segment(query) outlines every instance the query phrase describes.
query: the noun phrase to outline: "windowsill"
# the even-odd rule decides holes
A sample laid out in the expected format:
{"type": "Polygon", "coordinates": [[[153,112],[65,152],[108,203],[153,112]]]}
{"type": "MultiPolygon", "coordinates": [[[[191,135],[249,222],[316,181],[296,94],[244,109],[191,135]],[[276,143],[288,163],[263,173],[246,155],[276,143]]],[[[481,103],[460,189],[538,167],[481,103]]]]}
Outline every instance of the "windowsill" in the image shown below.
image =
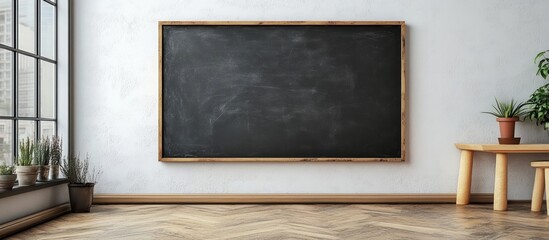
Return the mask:
{"type": "Polygon", "coordinates": [[[57,180],[46,181],[40,182],[42,181],[37,181],[35,185],[31,186],[21,186],[15,185],[12,190],[4,191],[5,192],[0,192],[0,199],[3,198],[12,196],[24,193],[41,189],[54,186],[68,183],[68,179],[55,179],[57,180]]]}

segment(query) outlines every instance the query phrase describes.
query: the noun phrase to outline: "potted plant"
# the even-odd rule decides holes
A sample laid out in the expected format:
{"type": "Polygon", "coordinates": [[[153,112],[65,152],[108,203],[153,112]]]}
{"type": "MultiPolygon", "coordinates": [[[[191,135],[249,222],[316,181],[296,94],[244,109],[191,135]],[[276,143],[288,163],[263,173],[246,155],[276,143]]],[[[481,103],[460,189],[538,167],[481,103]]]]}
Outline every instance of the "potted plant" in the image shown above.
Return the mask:
{"type": "Polygon", "coordinates": [[[59,177],[59,167],[61,159],[62,153],[62,140],[57,136],[53,136],[51,140],[50,153],[51,156],[50,161],[50,170],[49,179],[51,180],[58,179],[59,177]]]}
{"type": "Polygon", "coordinates": [[[35,145],[33,141],[30,141],[30,138],[27,137],[26,139],[20,141],[19,146],[19,155],[15,162],[16,166],[16,172],[19,185],[22,186],[35,185],[37,177],[38,166],[34,165],[34,161],[33,158],[35,145]]]}
{"type": "Polygon", "coordinates": [[[35,151],[34,155],[37,163],[38,165],[38,175],[37,180],[40,181],[47,181],[49,176],[50,165],[50,156],[51,158],[50,151],[50,142],[49,138],[41,138],[37,143],[34,149],[35,151]]]}
{"type": "Polygon", "coordinates": [[[494,111],[490,112],[482,112],[496,116],[496,121],[499,122],[500,134],[500,138],[498,139],[500,144],[520,144],[520,138],[515,138],[515,123],[520,120],[520,117],[526,115],[526,108],[525,110],[526,103],[518,103],[513,100],[509,103],[501,102],[496,98],[496,105],[493,105],[494,111]]]}
{"type": "Polygon", "coordinates": [[[17,176],[15,173],[15,170],[13,166],[7,165],[4,162],[0,167],[0,192],[7,191],[12,189],[16,180],[17,176]]]}
{"type": "Polygon", "coordinates": [[[69,196],[71,207],[71,211],[75,213],[89,212],[92,204],[94,186],[99,173],[94,170],[90,173],[88,172],[89,162],[89,156],[82,160],[78,155],[74,157],[65,158],[61,166],[61,170],[68,180],[69,196]]]}
{"type": "MultiPolygon", "coordinates": [[[[536,122],[537,125],[542,125],[545,130],[549,129],[549,84],[545,84],[534,91],[527,103],[529,106],[529,111],[526,117],[536,122]]],[[[549,58],[545,54],[549,53],[549,50],[538,53],[534,59],[534,62],[538,65],[538,70],[536,75],[539,75],[546,80],[549,76],[549,58]]]]}

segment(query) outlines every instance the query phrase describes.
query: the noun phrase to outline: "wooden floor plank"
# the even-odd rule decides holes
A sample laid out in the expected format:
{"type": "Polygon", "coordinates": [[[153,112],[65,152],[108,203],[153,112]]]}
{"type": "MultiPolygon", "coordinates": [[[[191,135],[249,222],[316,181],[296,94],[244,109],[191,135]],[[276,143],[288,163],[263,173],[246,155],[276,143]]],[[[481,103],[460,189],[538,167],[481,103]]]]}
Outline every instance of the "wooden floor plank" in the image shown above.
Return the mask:
{"type": "Polygon", "coordinates": [[[493,211],[491,204],[457,206],[453,204],[263,204],[222,204],[140,205],[98,205],[93,207],[91,214],[68,214],[10,237],[9,239],[289,239],[470,239],[525,239],[534,238],[549,239],[549,219],[544,212],[538,213],[530,212],[530,205],[526,203],[514,203],[509,205],[509,211],[503,212],[493,211]]]}

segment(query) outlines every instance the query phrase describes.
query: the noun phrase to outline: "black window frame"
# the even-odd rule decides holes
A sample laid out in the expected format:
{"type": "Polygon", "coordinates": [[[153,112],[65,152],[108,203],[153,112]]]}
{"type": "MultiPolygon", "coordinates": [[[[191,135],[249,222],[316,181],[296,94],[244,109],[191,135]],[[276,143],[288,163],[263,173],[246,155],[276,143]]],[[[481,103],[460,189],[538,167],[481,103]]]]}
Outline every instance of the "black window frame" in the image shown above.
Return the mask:
{"type": "MultiPolygon", "coordinates": [[[[0,49],[7,50],[12,52],[12,72],[11,76],[12,86],[12,111],[11,116],[0,115],[0,120],[11,120],[12,124],[12,158],[18,157],[19,133],[19,121],[33,121],[35,125],[34,128],[34,140],[41,139],[41,122],[53,122],[54,126],[53,134],[58,135],[58,66],[58,10],[57,3],[49,0],[34,0],[35,10],[34,14],[35,28],[34,37],[36,38],[35,45],[35,53],[33,53],[19,49],[18,42],[19,38],[18,33],[19,22],[18,9],[18,0],[12,0],[12,23],[11,40],[12,46],[10,46],[0,43],[0,49]],[[18,107],[19,102],[18,95],[18,60],[20,54],[28,57],[32,57],[35,62],[34,69],[35,73],[34,78],[34,98],[35,110],[34,117],[23,117],[19,116],[18,107]],[[41,5],[43,2],[54,7],[55,17],[53,25],[55,41],[54,42],[54,60],[41,55],[41,5]],[[53,106],[53,118],[41,117],[41,67],[42,61],[50,63],[54,65],[54,76],[53,83],[54,87],[53,106]]],[[[5,159],[8,161],[11,159],[5,159]]]]}

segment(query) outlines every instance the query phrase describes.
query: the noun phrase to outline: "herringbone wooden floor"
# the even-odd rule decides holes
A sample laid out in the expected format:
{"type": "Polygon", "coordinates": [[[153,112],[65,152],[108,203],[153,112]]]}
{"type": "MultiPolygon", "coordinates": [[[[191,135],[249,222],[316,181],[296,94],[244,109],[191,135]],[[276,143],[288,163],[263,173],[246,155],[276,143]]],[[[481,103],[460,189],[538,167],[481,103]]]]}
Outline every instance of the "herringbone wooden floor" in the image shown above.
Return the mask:
{"type": "Polygon", "coordinates": [[[543,213],[531,213],[527,203],[509,204],[509,212],[493,212],[491,204],[459,206],[451,204],[421,204],[417,205],[405,204],[396,205],[384,204],[324,204],[302,205],[111,205],[102,205],[94,206],[90,214],[69,214],[40,225],[14,236],[9,239],[532,239],[549,239],[549,218],[543,213]]]}

